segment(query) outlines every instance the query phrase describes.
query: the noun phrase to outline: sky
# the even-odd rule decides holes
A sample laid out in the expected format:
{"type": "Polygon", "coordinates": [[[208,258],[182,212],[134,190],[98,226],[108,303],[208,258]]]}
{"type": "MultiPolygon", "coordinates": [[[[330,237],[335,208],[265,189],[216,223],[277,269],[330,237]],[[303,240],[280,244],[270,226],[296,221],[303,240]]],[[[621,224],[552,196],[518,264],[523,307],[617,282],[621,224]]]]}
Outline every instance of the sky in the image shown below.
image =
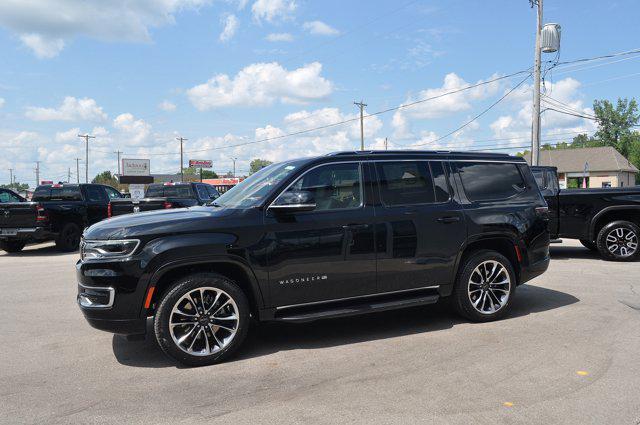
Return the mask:
{"type": "MultiPolygon", "coordinates": [[[[528,69],[533,65],[536,14],[527,0],[399,0],[395,1],[273,0],[0,0],[0,151],[0,182],[8,183],[10,167],[19,181],[35,184],[35,161],[40,161],[41,179],[66,180],[69,167],[76,181],[76,158],[84,158],[84,142],[76,135],[90,132],[90,178],[105,170],[117,171],[116,150],[123,151],[123,158],[150,158],[152,173],[179,172],[179,136],[186,137],[184,159],[209,159],[218,173],[230,171],[235,157],[238,175],[247,173],[251,159],[260,158],[276,161],[360,148],[360,132],[356,100],[366,103],[364,127],[366,149],[383,149],[386,137],[389,149],[492,149],[508,147],[504,152],[515,152],[530,144],[532,81],[527,72],[412,106],[375,114],[388,109],[528,69]],[[477,116],[506,94],[505,98],[475,120],[477,116]],[[303,132],[347,120],[345,124],[303,132]]],[[[604,1],[545,0],[544,22],[562,24],[561,54],[543,54],[543,61],[567,61],[640,48],[637,26],[640,4],[637,0],[604,1]]],[[[590,62],[557,66],[545,73],[543,109],[556,100],[583,114],[592,114],[593,99],[638,98],[640,54],[590,62]]],[[[547,110],[542,115],[542,140],[553,143],[595,130],[594,121],[547,110]]]]}

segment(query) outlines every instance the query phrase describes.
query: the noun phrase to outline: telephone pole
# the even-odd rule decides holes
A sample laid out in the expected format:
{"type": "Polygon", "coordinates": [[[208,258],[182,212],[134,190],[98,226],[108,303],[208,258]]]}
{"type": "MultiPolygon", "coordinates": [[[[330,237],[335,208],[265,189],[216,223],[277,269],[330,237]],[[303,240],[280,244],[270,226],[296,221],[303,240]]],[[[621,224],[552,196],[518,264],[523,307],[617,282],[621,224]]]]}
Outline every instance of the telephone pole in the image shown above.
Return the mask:
{"type": "Polygon", "coordinates": [[[36,161],[36,166],[35,170],[36,176],[36,189],[40,184],[40,170],[39,165],[40,161],[36,161]]]}
{"type": "Polygon", "coordinates": [[[71,169],[69,166],[68,168],[67,183],[70,183],[71,177],[71,169]]]}
{"type": "Polygon", "coordinates": [[[13,169],[11,168],[7,169],[10,171],[10,183],[9,181],[10,188],[13,184],[13,169]]]}
{"type": "Polygon", "coordinates": [[[121,171],[120,164],[120,156],[123,152],[118,150],[113,152],[117,155],[117,166],[118,174],[116,175],[120,176],[121,171]]]}
{"type": "Polygon", "coordinates": [[[364,109],[367,105],[368,104],[364,104],[362,100],[359,102],[354,102],[354,105],[358,106],[360,109],[360,120],[361,140],[361,151],[364,151],[364,124],[363,120],[364,116],[364,109]]]}
{"type": "Polygon", "coordinates": [[[79,166],[80,158],[75,158],[76,162],[76,170],[77,182],[79,185],[79,166]]]}
{"type": "Polygon", "coordinates": [[[85,155],[85,183],[88,183],[88,174],[89,160],[88,162],[89,156],[89,138],[93,139],[96,137],[88,134],[82,135],[79,134],[78,137],[85,139],[86,150],[85,155]]]}
{"type": "Polygon", "coordinates": [[[385,146],[385,150],[388,150],[388,139],[389,138],[385,137],[384,146],[385,146]]]}
{"type": "Polygon", "coordinates": [[[178,137],[175,139],[180,141],[180,168],[181,182],[184,182],[183,167],[183,142],[189,140],[187,139],[182,137],[178,137]]]}
{"type": "Polygon", "coordinates": [[[531,165],[535,166],[539,165],[540,139],[540,96],[541,74],[541,37],[543,17],[543,0],[530,0],[531,7],[537,6],[537,17],[536,36],[534,62],[533,110],[532,125],[532,150],[531,165]]]}
{"type": "Polygon", "coordinates": [[[233,176],[235,179],[236,175],[236,162],[237,158],[231,158],[233,162],[233,176]]]}

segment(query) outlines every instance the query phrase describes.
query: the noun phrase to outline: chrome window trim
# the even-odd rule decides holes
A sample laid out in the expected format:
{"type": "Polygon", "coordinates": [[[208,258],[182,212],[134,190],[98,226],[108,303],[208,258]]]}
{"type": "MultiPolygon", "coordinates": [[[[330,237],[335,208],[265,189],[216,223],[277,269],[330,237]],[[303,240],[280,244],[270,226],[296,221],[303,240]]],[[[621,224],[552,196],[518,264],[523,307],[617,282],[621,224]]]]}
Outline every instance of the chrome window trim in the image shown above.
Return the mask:
{"type": "Polygon", "coordinates": [[[81,299],[81,293],[77,295],[77,302],[82,308],[91,309],[108,309],[112,307],[114,303],[115,297],[115,289],[112,287],[99,287],[87,286],[82,284],[78,282],[79,286],[85,289],[95,290],[102,291],[107,291],[109,294],[109,299],[108,304],[87,305],[82,303],[81,299]]]}
{"type": "Polygon", "coordinates": [[[329,162],[318,164],[306,170],[296,178],[280,192],[274,198],[267,208],[267,211],[273,207],[277,208],[279,207],[273,205],[280,196],[308,173],[320,167],[341,164],[358,164],[359,179],[360,187],[360,203],[358,206],[349,208],[342,208],[323,210],[318,210],[306,211],[306,213],[319,213],[341,211],[345,211],[361,209],[364,207],[364,192],[363,169],[363,160],[353,160],[351,161],[345,161],[329,162]]]}
{"type": "Polygon", "coordinates": [[[348,300],[368,298],[379,296],[386,295],[409,292],[422,290],[429,289],[438,289],[441,285],[432,285],[428,286],[408,289],[378,293],[356,296],[317,301],[306,303],[295,304],[282,306],[276,306],[275,309],[279,310],[297,307],[308,306],[323,304],[333,302],[343,301],[348,300]]]}

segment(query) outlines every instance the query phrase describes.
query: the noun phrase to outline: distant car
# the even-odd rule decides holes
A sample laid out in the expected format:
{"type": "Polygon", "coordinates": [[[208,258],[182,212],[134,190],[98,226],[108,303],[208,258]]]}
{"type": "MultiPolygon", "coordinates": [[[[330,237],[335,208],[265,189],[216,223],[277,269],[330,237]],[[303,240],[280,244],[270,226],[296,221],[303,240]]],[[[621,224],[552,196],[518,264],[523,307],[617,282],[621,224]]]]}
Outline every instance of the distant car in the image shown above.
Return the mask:
{"type": "Polygon", "coordinates": [[[578,239],[586,248],[598,252],[604,259],[619,261],[634,261],[640,259],[640,187],[577,189],[559,189],[557,169],[553,167],[536,166],[531,168],[540,189],[548,204],[550,213],[549,229],[552,238],[561,238],[578,239]]]}
{"type": "Polygon", "coordinates": [[[0,203],[15,203],[26,202],[26,199],[18,194],[9,189],[4,188],[0,188],[0,203]]]}
{"type": "MultiPolygon", "coordinates": [[[[110,200],[122,198],[121,194],[113,187],[95,184],[55,184],[39,186],[35,191],[31,203],[18,196],[18,202],[0,203],[0,249],[13,253],[21,251],[27,243],[54,240],[58,249],[62,251],[70,251],[77,250],[81,235],[84,228],[106,218],[108,214],[108,207],[110,200]]],[[[12,200],[11,194],[7,195],[0,193],[0,197],[9,196],[12,200]]]]}
{"type": "Polygon", "coordinates": [[[110,216],[116,216],[125,214],[149,211],[162,209],[179,208],[203,205],[211,202],[220,196],[217,190],[209,184],[197,182],[168,182],[166,183],[152,184],[148,187],[144,198],[139,200],[134,200],[130,198],[124,199],[117,199],[112,201],[109,210],[110,216]]]}

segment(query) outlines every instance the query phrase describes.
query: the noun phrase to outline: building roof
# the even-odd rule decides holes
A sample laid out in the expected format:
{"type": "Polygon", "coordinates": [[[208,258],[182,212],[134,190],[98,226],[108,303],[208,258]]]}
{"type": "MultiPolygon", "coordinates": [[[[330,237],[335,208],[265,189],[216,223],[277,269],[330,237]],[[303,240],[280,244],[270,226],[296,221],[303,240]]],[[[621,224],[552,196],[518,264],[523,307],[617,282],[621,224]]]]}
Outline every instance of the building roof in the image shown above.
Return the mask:
{"type": "MultiPolygon", "coordinates": [[[[638,173],[638,169],[613,147],[609,146],[604,147],[573,148],[567,149],[545,150],[540,151],[539,165],[544,166],[552,166],[557,167],[559,173],[576,172],[583,172],[587,161],[589,165],[589,171],[596,172],[611,172],[609,171],[638,173]]],[[[529,153],[524,157],[530,165],[531,162],[531,154],[529,153]]]]}

